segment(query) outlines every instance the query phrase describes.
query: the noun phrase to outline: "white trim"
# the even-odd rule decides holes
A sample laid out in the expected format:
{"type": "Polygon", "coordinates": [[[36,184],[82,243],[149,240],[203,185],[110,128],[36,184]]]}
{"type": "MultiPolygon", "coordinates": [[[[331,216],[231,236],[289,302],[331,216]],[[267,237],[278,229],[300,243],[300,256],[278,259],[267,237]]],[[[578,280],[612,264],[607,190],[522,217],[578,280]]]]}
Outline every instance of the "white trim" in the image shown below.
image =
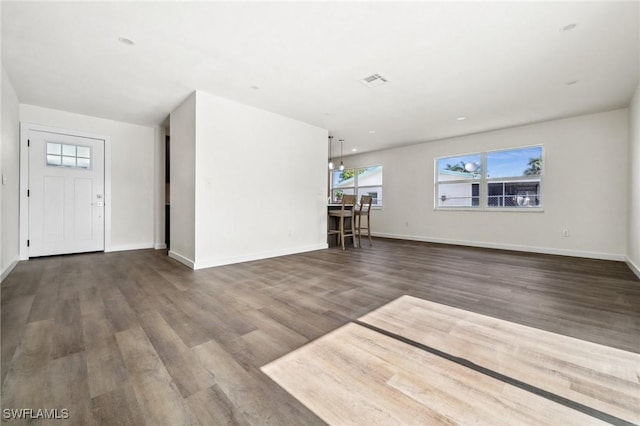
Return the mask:
{"type": "MultiPolygon", "coordinates": [[[[152,249],[154,248],[154,244],[151,242],[149,243],[144,243],[128,244],[111,246],[109,251],[108,252],[127,251],[131,250],[152,249]]],[[[107,252],[108,251],[106,249],[105,252],[107,252]]]]}
{"type": "Polygon", "coordinates": [[[372,233],[373,236],[396,239],[428,242],[446,244],[475,247],[516,251],[537,253],[587,258],[606,260],[621,261],[625,261],[625,256],[621,254],[617,254],[597,252],[540,247],[509,244],[460,240],[456,240],[426,237],[421,236],[381,233],[372,233]]]}
{"type": "Polygon", "coordinates": [[[154,245],[154,249],[158,250],[167,249],[167,247],[165,243],[157,243],[155,244],[154,245]]]}
{"type": "Polygon", "coordinates": [[[488,207],[484,209],[477,207],[462,206],[458,207],[452,206],[447,206],[445,207],[434,207],[433,211],[463,211],[486,212],[517,212],[544,213],[544,209],[541,207],[488,207]]]}
{"type": "Polygon", "coordinates": [[[626,263],[631,270],[640,280],[640,267],[639,267],[636,265],[627,257],[625,260],[626,263]]]}
{"type": "MultiPolygon", "coordinates": [[[[254,253],[246,255],[221,258],[219,258],[202,262],[196,262],[193,269],[200,269],[238,263],[264,259],[301,253],[325,249],[329,248],[327,243],[322,243],[313,245],[275,250],[254,253]]],[[[168,253],[171,257],[171,252],[168,253]]]]}
{"type": "Polygon", "coordinates": [[[112,146],[110,137],[106,136],[103,137],[104,143],[104,191],[105,201],[104,214],[105,218],[104,227],[104,252],[114,251],[118,251],[112,247],[112,199],[111,170],[111,156],[112,146]]]}
{"type": "Polygon", "coordinates": [[[20,122],[20,202],[19,215],[20,219],[19,232],[19,260],[26,260],[29,258],[28,253],[27,241],[29,238],[29,228],[28,199],[26,195],[28,187],[29,177],[28,159],[29,155],[27,144],[29,131],[37,131],[49,133],[54,133],[85,138],[95,139],[104,141],[104,188],[105,192],[104,197],[105,208],[104,237],[104,251],[116,251],[111,246],[111,141],[109,136],[102,135],[79,131],[41,125],[28,122],[20,122]]]}
{"type": "Polygon", "coordinates": [[[183,256],[182,255],[170,250],[168,253],[168,257],[172,258],[185,265],[192,269],[194,269],[195,263],[194,261],[183,256]]]}
{"type": "Polygon", "coordinates": [[[9,264],[1,274],[0,277],[0,283],[9,275],[16,266],[19,260],[20,259],[16,258],[9,264]]]}

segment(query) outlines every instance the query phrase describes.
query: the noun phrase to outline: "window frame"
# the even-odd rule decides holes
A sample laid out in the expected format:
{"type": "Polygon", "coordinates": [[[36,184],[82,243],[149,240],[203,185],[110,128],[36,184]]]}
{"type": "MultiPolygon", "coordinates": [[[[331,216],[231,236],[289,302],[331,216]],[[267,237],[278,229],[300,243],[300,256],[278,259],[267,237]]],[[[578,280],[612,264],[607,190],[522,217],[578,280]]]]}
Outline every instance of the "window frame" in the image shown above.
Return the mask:
{"type": "Polygon", "coordinates": [[[93,170],[93,151],[91,146],[86,145],[60,142],[47,141],[45,147],[45,163],[46,167],[59,168],[63,168],[79,170],[85,170],[89,171],[93,170]],[[59,145],[59,153],[50,153],[49,148],[53,145],[59,145]],[[78,153],[78,148],[84,148],[88,150],[88,156],[80,155],[78,153]],[[88,160],[89,165],[86,167],[78,165],[78,160],[88,160]],[[65,147],[74,147],[74,154],[65,153],[65,147]],[[50,157],[56,157],[60,159],[60,164],[56,164],[51,161],[50,157]],[[74,160],[74,164],[65,164],[65,158],[74,160]]]}
{"type": "MultiPolygon", "coordinates": [[[[367,169],[376,167],[380,167],[382,171],[382,185],[370,185],[358,186],[358,174],[354,174],[354,182],[353,186],[346,187],[341,189],[346,189],[353,190],[354,195],[358,196],[358,191],[362,189],[369,188],[384,188],[384,166],[381,164],[375,164],[377,165],[351,167],[347,167],[342,171],[362,169],[367,169]]],[[[333,170],[329,170],[329,194],[330,204],[336,204],[333,194],[334,194],[333,179],[333,173],[340,172],[340,170],[335,169],[333,170]]],[[[372,204],[371,209],[382,209],[383,205],[384,197],[381,198],[381,203],[376,205],[372,204]]],[[[359,198],[357,200],[359,203],[359,198]]]]}
{"type": "MultiPolygon", "coordinates": [[[[471,153],[465,153],[457,155],[452,155],[440,157],[436,157],[434,161],[434,209],[451,210],[461,210],[476,211],[480,209],[483,195],[483,189],[482,179],[485,174],[481,174],[478,178],[474,177],[477,173],[469,174],[469,178],[454,179],[446,181],[439,181],[439,175],[438,164],[439,160],[446,158],[470,156],[468,157],[479,157],[482,166],[484,163],[484,157],[482,152],[473,152],[471,153]],[[439,206],[439,190],[440,184],[479,184],[478,206],[439,206]]],[[[472,194],[471,199],[473,204],[473,196],[472,194]]]]}
{"type": "Polygon", "coordinates": [[[544,179],[546,164],[544,145],[539,144],[514,147],[449,155],[434,158],[434,210],[451,211],[473,211],[496,212],[544,212],[544,179]],[[493,178],[486,175],[487,163],[487,155],[493,153],[528,149],[531,148],[541,148],[542,169],[540,174],[535,177],[529,176],[522,176],[500,177],[493,178]],[[510,183],[514,182],[538,182],[539,188],[539,196],[540,200],[538,206],[520,207],[510,207],[492,206],[488,205],[488,183],[510,183]],[[479,179],[463,179],[439,182],[439,176],[438,164],[441,159],[454,157],[473,156],[480,155],[481,163],[481,171],[479,179]],[[478,206],[440,206],[438,196],[440,183],[479,183],[479,201],[478,206]]]}

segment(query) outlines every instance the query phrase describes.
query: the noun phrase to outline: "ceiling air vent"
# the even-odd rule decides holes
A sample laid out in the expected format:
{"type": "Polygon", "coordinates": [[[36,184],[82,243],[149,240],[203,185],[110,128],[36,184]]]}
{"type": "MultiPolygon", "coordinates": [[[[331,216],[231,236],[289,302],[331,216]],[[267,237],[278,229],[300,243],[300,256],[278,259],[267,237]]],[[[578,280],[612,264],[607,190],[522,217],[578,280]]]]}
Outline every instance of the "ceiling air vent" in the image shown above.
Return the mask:
{"type": "Polygon", "coordinates": [[[368,87],[376,87],[381,85],[387,82],[388,81],[386,78],[379,74],[374,74],[360,80],[362,83],[368,87]]]}

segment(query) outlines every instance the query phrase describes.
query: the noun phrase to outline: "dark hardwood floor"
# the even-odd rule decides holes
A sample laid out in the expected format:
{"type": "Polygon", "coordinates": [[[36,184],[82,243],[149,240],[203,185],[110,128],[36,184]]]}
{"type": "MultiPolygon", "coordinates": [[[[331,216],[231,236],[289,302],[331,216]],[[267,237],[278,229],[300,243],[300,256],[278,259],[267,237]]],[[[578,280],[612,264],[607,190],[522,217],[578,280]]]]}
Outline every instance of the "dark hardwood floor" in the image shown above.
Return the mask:
{"type": "Polygon", "coordinates": [[[260,367],[300,346],[405,294],[498,318],[634,352],[640,353],[640,282],[624,263],[403,241],[374,239],[374,246],[343,251],[338,248],[209,269],[193,271],[167,257],[164,251],[147,250],[48,257],[21,262],[1,285],[1,352],[2,408],[67,408],[73,424],[323,424],[317,417],[260,371],[260,367]]]}

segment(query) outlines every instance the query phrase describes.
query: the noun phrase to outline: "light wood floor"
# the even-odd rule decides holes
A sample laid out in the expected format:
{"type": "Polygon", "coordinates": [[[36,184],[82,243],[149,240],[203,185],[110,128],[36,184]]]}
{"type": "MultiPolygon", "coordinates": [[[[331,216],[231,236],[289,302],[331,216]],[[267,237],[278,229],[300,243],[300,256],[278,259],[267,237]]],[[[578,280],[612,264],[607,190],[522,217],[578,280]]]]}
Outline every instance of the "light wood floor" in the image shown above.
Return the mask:
{"type": "Polygon", "coordinates": [[[408,296],[404,296],[364,316],[360,321],[470,362],[542,390],[633,423],[640,423],[640,354],[598,344],[509,322],[408,296]]]}
{"type": "Polygon", "coordinates": [[[402,297],[263,367],[263,371],[330,424],[356,424],[379,425],[402,424],[474,424],[485,425],[508,424],[520,425],[561,424],[640,424],[640,354],[621,350],[509,322],[408,296],[402,297]]]}
{"type": "Polygon", "coordinates": [[[262,366],[406,294],[485,315],[629,351],[640,353],[640,282],[623,263],[489,250],[432,244],[374,239],[374,246],[347,250],[333,249],[192,272],[166,256],[165,252],[150,250],[42,258],[20,263],[1,285],[2,408],[68,408],[72,424],[324,424],[313,413],[260,371],[262,366]]]}

